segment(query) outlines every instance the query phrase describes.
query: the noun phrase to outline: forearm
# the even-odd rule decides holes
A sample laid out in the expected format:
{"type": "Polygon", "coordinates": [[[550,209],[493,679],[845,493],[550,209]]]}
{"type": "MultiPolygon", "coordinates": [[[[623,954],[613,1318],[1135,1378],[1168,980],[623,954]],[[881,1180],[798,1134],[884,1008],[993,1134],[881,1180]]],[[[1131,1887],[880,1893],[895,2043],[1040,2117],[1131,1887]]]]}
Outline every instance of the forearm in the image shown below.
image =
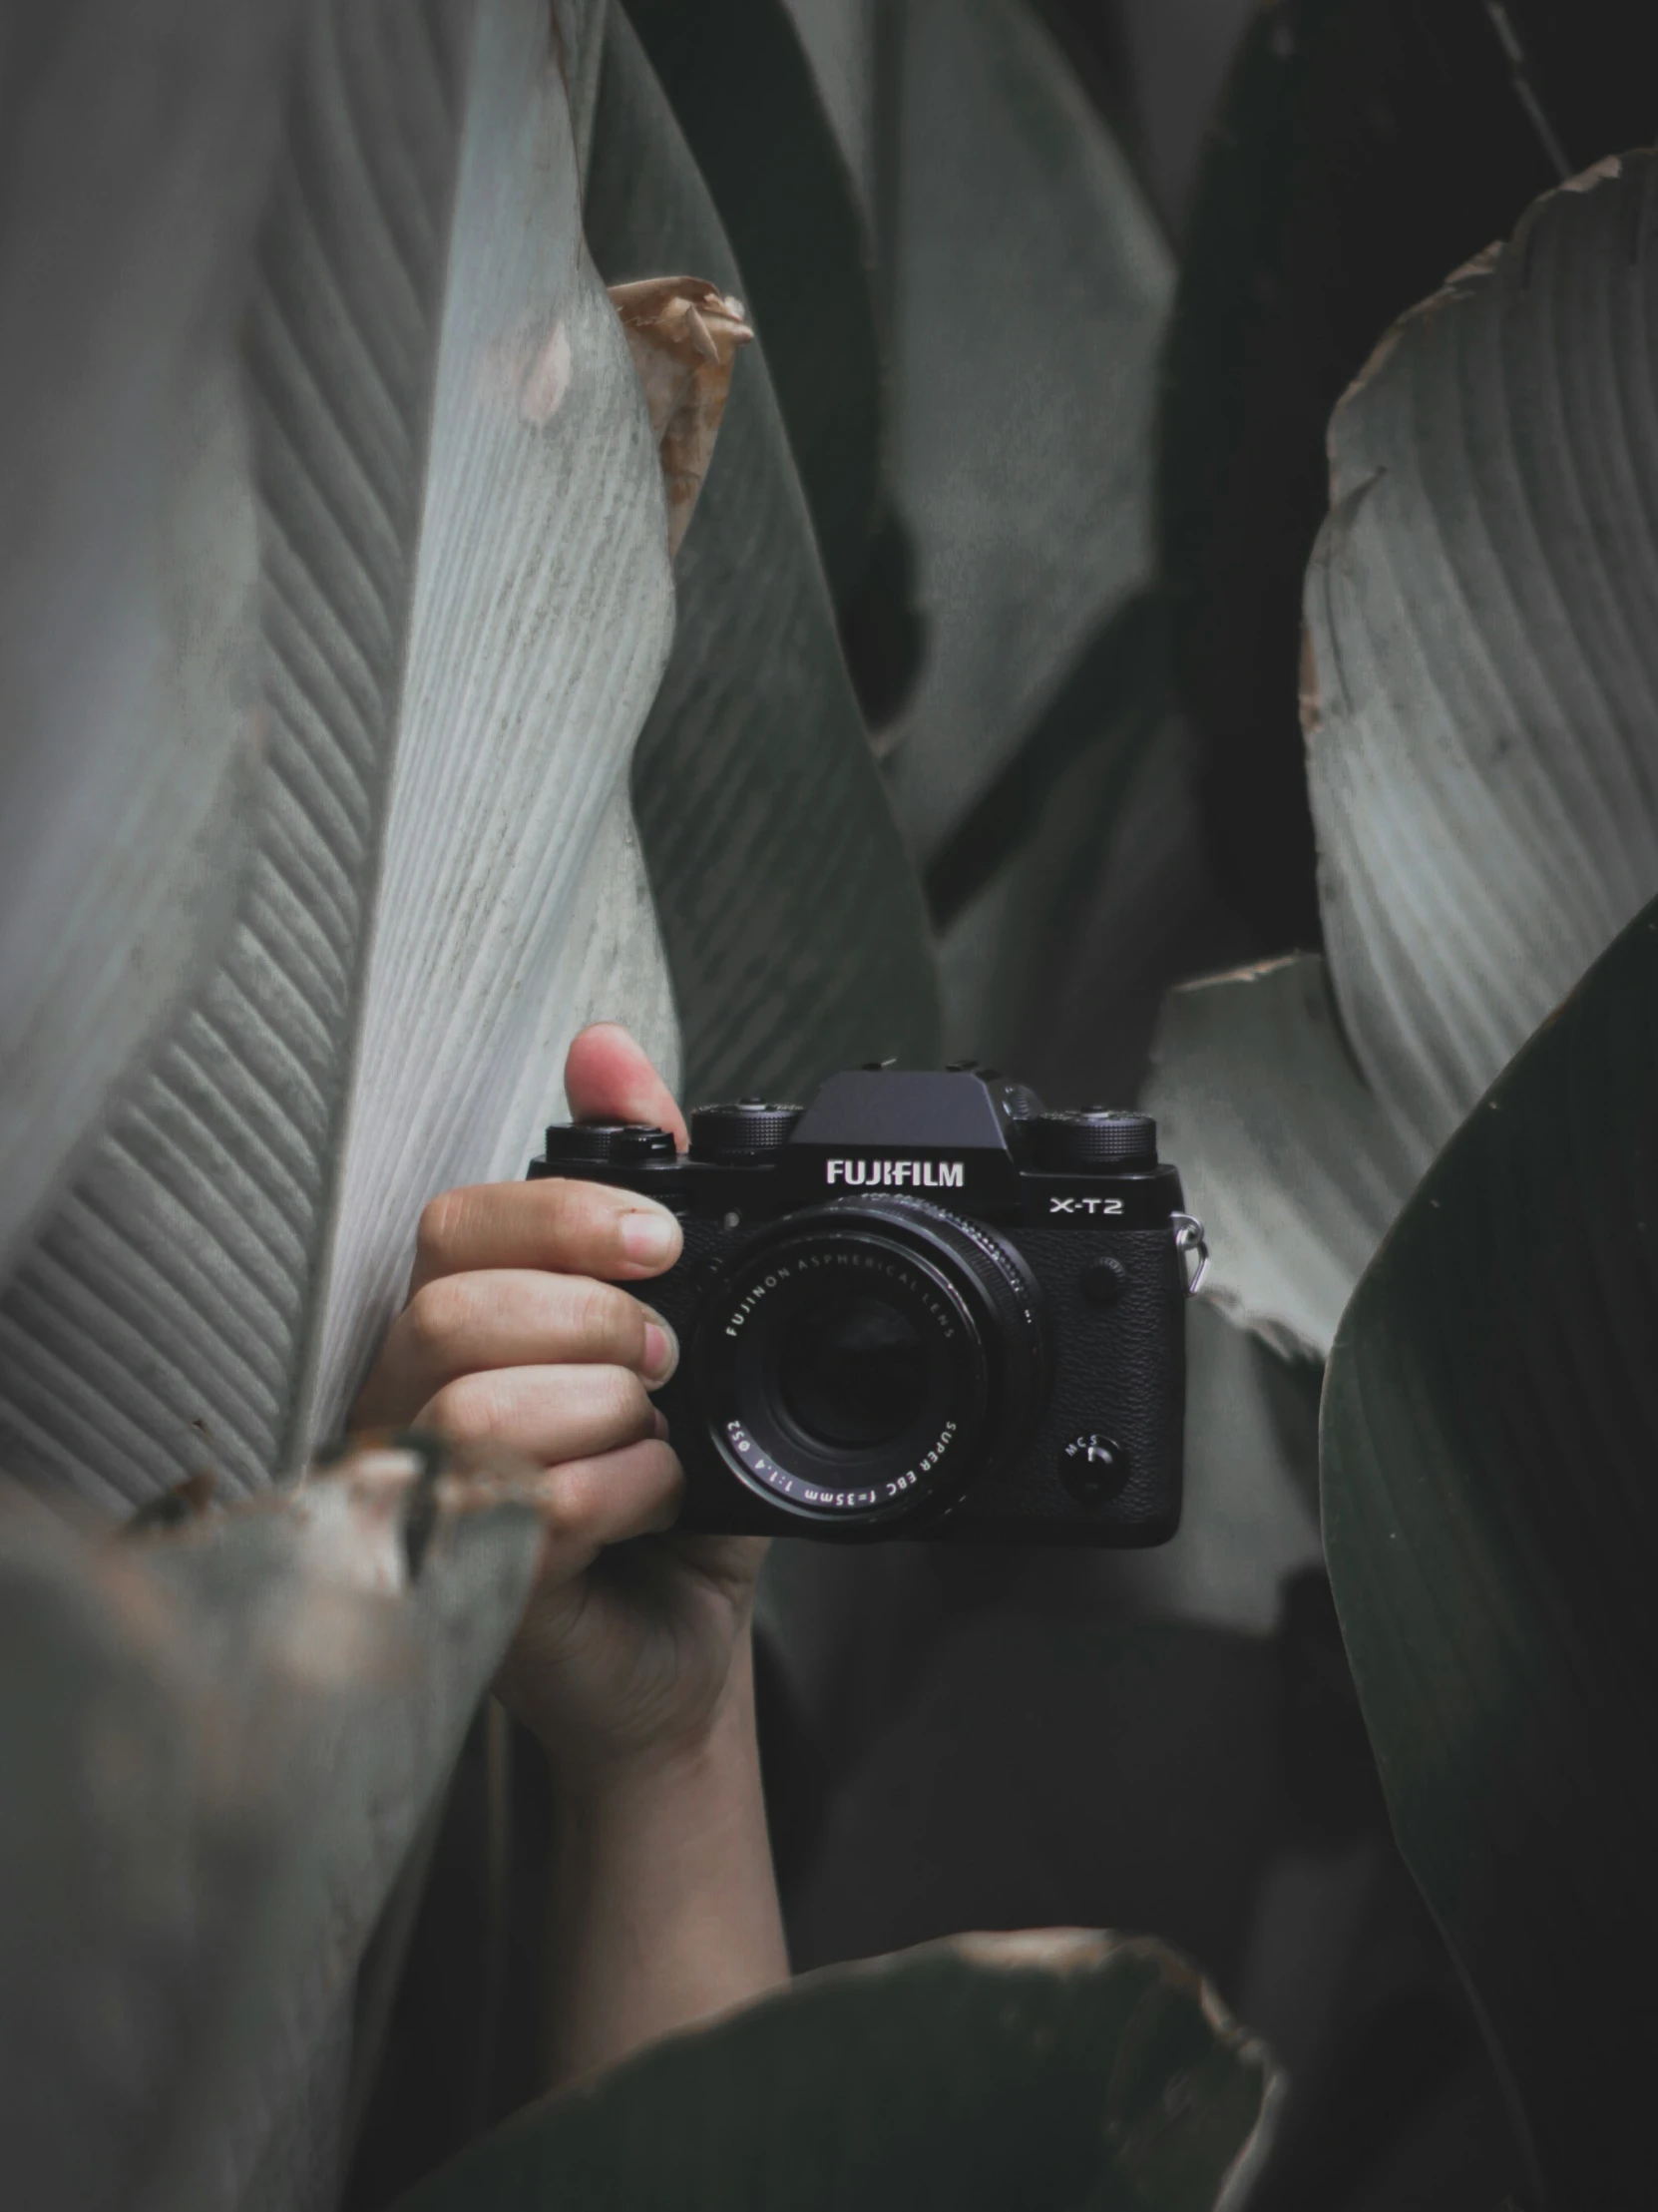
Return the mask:
{"type": "Polygon", "coordinates": [[[755,1740],[751,1659],[745,1643],[706,1742],[694,1752],[560,1782],[549,1934],[551,1992],[548,2080],[553,2087],[614,2062],[651,2039],[755,1996],[787,1979],[788,1968],[765,1821],[755,1740]]]}

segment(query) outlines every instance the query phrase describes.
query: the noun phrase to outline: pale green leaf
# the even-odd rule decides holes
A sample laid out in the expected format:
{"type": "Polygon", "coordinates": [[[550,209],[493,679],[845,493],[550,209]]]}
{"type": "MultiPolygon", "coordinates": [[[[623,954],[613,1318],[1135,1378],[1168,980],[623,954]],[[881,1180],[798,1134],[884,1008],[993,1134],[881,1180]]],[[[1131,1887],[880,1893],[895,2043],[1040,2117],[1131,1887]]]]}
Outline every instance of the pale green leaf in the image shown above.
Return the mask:
{"type": "MultiPolygon", "coordinates": [[[[236,124],[238,157],[280,137],[252,258],[243,257],[239,415],[258,493],[264,753],[246,813],[251,858],[207,972],[122,1089],[0,1297],[0,1455],[13,1475],[114,1509],[156,1494],[205,1462],[243,1492],[304,1461],[310,1434],[340,1421],[374,1340],[401,1294],[420,1204],[445,1185],[521,1172],[544,1121],[559,1110],[563,1045],[590,1012],[640,1018],[672,1072],[660,958],[620,817],[628,757],[667,650],[672,615],[659,470],[627,347],[582,244],[577,164],[564,86],[591,82],[598,10],[573,1],[560,18],[532,0],[328,0],[311,11],[286,100],[236,124]]],[[[174,285],[149,299],[155,345],[194,360],[203,341],[174,285]]],[[[185,620],[211,624],[210,580],[171,571],[185,620]]],[[[83,56],[88,87],[121,63],[108,46],[83,56]]]]}
{"type": "Polygon", "coordinates": [[[1192,1185],[1232,1231],[1215,1235],[1214,1291],[1241,1317],[1327,1350],[1336,1316],[1396,1208],[1436,1149],[1658,882],[1658,767],[1649,737],[1658,715],[1658,427],[1645,400],[1655,360],[1647,294],[1654,233],[1652,162],[1632,156],[1538,202],[1509,245],[1482,257],[1393,331],[1338,411],[1331,434],[1334,506],[1308,574],[1308,757],[1336,1028],[1318,988],[1263,1027],[1258,984],[1222,982],[1170,1001],[1150,1101],[1192,1185]]]}
{"type": "Polygon", "coordinates": [[[8,553],[0,584],[0,1247],[3,1265],[46,1204],[111,1092],[211,957],[247,861],[251,784],[263,733],[258,704],[257,539],[248,438],[232,358],[246,260],[275,150],[279,97],[299,12],[291,0],[142,0],[64,10],[56,0],[31,0],[7,10],[5,166],[0,201],[0,501],[8,553]]]}
{"type": "Polygon", "coordinates": [[[363,1455],[292,1496],[136,1543],[85,1537],[14,1500],[0,1518],[0,1755],[11,1784],[0,1797],[0,2122],[13,2201],[102,2212],[203,2212],[254,2203],[322,2207],[337,2187],[339,2100],[355,1969],[374,1917],[518,1617],[540,1548],[540,1521],[507,1478],[432,1478],[414,1452],[363,1455]]]}

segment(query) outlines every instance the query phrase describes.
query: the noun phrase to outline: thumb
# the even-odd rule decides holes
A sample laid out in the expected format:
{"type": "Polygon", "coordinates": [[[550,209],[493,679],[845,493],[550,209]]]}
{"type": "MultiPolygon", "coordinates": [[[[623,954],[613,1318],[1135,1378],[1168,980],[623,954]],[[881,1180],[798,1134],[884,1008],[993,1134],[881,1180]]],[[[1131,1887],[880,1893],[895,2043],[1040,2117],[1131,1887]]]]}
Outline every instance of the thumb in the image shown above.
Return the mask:
{"type": "Polygon", "coordinates": [[[681,1151],[688,1142],[686,1125],[675,1101],[642,1048],[621,1024],[606,1022],[589,1026],[572,1041],[566,1060],[565,1089],[572,1115],[576,1120],[648,1122],[669,1130],[681,1151]]]}

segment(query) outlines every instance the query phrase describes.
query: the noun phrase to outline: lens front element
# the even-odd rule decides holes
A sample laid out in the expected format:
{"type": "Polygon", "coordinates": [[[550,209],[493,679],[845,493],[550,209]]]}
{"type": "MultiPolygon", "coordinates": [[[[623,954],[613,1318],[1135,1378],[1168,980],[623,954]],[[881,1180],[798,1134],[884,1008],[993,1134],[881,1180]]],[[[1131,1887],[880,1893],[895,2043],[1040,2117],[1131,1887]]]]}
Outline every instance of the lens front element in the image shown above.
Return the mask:
{"type": "Polygon", "coordinates": [[[706,1299],[693,1351],[703,1412],[713,1444],[737,1478],[808,1520],[881,1525],[944,1508],[991,1458],[1030,1431],[1045,1388],[1043,1333],[1036,1291],[1015,1249],[988,1231],[923,1201],[896,1195],[843,1200],[790,1216],[748,1245],[706,1299]]]}
{"type": "Polygon", "coordinates": [[[888,1443],[912,1424],[923,1405],[927,1389],[928,1353],[919,1328],[897,1305],[887,1299],[843,1290],[806,1303],[789,1323],[781,1346],[779,1381],[783,1409],[809,1443],[833,1450],[863,1450],[888,1443]]]}

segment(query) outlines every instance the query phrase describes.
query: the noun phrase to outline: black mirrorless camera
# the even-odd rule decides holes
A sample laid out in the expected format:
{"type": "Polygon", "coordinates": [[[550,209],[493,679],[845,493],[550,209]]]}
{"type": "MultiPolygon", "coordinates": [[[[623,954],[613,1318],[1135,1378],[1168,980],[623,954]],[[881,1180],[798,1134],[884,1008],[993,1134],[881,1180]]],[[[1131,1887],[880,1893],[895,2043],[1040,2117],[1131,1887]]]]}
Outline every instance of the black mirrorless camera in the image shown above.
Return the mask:
{"type": "Polygon", "coordinates": [[[658,1396],[688,1485],[681,1527],[711,1532],[788,1534],[843,1541],[935,1537],[1120,1547],[1159,1544],[1177,1529],[1181,1496],[1187,1253],[1205,1261],[1201,1226],[1185,1212],[1178,1172],[1156,1158],[1154,1121],[1136,1112],[1045,1110],[1031,1091],[966,1066],[940,1073],[869,1069],[830,1078],[807,1109],[750,1100],[695,1110],[685,1156],[663,1129],[633,1125],[552,1125],[530,1175],[580,1177],[649,1194],[681,1219],[684,1251],[670,1272],[639,1288],[678,1332],[682,1361],[658,1396]]]}

